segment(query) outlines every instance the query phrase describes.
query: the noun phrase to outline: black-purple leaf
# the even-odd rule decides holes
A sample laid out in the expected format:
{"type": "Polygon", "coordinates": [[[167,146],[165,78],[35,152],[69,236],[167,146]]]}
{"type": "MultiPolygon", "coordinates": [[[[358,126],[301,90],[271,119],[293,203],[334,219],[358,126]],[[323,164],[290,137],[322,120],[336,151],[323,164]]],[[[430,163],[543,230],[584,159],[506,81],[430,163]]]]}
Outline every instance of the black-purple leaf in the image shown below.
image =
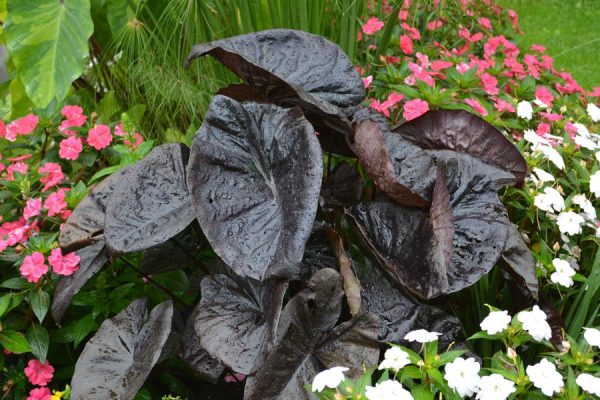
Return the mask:
{"type": "Polygon", "coordinates": [[[192,193],[194,209],[201,227],[212,248],[237,274],[259,280],[274,276],[288,277],[296,275],[316,215],[323,169],[321,148],[312,128],[299,109],[283,109],[277,106],[252,103],[241,104],[224,96],[215,96],[205,116],[204,123],[194,138],[188,171],[188,184],[192,193]]]}
{"type": "Polygon", "coordinates": [[[272,29],[228,38],[194,46],[186,61],[188,65],[193,59],[209,54],[217,59],[250,85],[260,89],[268,99],[282,99],[281,92],[289,96],[287,88],[282,88],[284,83],[295,90],[300,89],[305,92],[338,107],[347,107],[359,104],[364,99],[365,91],[361,80],[353,65],[340,47],[320,36],[301,31],[285,29],[272,29]]]}
{"type": "Polygon", "coordinates": [[[394,132],[398,133],[412,140],[424,149],[441,150],[445,149],[468,154],[512,173],[516,178],[516,182],[523,182],[527,172],[527,164],[518,149],[496,128],[479,117],[464,110],[435,110],[427,113],[420,117],[394,128],[394,132]]]}
{"type": "Polygon", "coordinates": [[[322,194],[328,204],[335,206],[348,206],[356,204],[360,201],[363,188],[363,184],[357,170],[345,161],[340,161],[335,167],[329,176],[322,194]]]}
{"type": "Polygon", "coordinates": [[[199,227],[190,225],[184,230],[165,242],[152,247],[144,251],[141,259],[140,268],[145,274],[153,274],[175,270],[193,266],[198,267],[198,260],[195,253],[207,242],[199,231],[199,227]]]}
{"type": "Polygon", "coordinates": [[[346,139],[353,129],[343,109],[357,105],[364,99],[365,91],[361,80],[353,65],[340,47],[320,36],[305,32],[285,29],[275,29],[242,35],[194,46],[187,60],[187,65],[195,58],[210,54],[245,81],[248,85],[232,85],[219,92],[224,95],[242,101],[264,101],[283,106],[300,106],[319,134],[325,149],[351,156],[346,139]]]}
{"type": "Polygon", "coordinates": [[[165,144],[154,149],[125,173],[106,206],[105,237],[108,248],[117,253],[126,253],[140,251],[164,242],[176,235],[188,226],[194,218],[194,214],[186,182],[185,169],[189,150],[185,146],[177,144],[165,144]]]}
{"type": "MultiPolygon", "coordinates": [[[[535,260],[519,231],[518,227],[513,224],[509,224],[508,237],[503,251],[501,256],[500,265],[510,276],[512,281],[519,287],[521,292],[529,293],[531,300],[537,300],[538,296],[539,286],[536,275],[535,260]]],[[[522,308],[531,307],[533,303],[529,304],[524,304],[522,308]]]]}
{"type": "Polygon", "coordinates": [[[76,364],[71,384],[72,389],[71,398],[77,400],[133,399],[158,359],[170,333],[173,314],[173,306],[171,301],[165,301],[154,308],[148,317],[146,317],[146,300],[137,298],[127,308],[114,317],[104,321],[97,332],[87,343],[76,364]]]}
{"type": "Polygon", "coordinates": [[[212,383],[217,383],[217,381],[225,369],[217,360],[210,356],[200,343],[200,339],[194,327],[196,318],[202,305],[197,305],[193,312],[188,318],[185,328],[182,340],[183,348],[183,352],[182,357],[198,376],[212,383]]]}
{"type": "Polygon", "coordinates": [[[399,204],[407,206],[424,208],[429,206],[430,190],[432,182],[433,160],[421,149],[397,135],[387,133],[382,130],[380,124],[371,120],[365,120],[357,124],[354,136],[354,150],[377,187],[381,191],[385,193],[399,204]]]}
{"type": "Polygon", "coordinates": [[[353,260],[354,269],[362,285],[361,293],[363,310],[380,317],[379,335],[378,337],[381,342],[388,342],[408,344],[404,339],[405,335],[412,330],[422,329],[443,333],[440,337],[440,348],[444,348],[452,342],[459,341],[462,337],[462,327],[459,320],[440,309],[433,306],[421,303],[411,295],[393,283],[379,266],[372,263],[369,258],[364,257],[359,260],[353,260]]]}
{"type": "Polygon", "coordinates": [[[76,253],[80,258],[78,270],[71,275],[61,277],[57,284],[52,300],[51,311],[52,316],[55,322],[59,324],[70,304],[72,299],[87,282],[90,279],[97,273],[108,260],[103,237],[100,236],[94,239],[94,243],[76,251],[76,253]]]}
{"type": "Polygon", "coordinates": [[[303,387],[305,383],[310,382],[321,369],[336,366],[346,366],[350,368],[349,375],[355,377],[360,374],[362,365],[371,366],[377,363],[379,355],[379,345],[377,340],[378,318],[371,314],[362,313],[345,323],[335,326],[340,315],[343,295],[340,276],[335,270],[326,268],[319,271],[308,281],[308,287],[292,298],[284,308],[278,330],[278,341],[260,369],[247,380],[244,399],[248,400],[287,399],[311,399],[303,387]]]}
{"type": "Polygon", "coordinates": [[[200,339],[200,344],[210,355],[235,372],[247,375],[253,373],[261,364],[273,345],[285,292],[287,287],[287,282],[269,280],[261,282],[251,280],[233,279],[225,275],[206,276],[200,285],[202,294],[194,324],[194,328],[200,339]]]}

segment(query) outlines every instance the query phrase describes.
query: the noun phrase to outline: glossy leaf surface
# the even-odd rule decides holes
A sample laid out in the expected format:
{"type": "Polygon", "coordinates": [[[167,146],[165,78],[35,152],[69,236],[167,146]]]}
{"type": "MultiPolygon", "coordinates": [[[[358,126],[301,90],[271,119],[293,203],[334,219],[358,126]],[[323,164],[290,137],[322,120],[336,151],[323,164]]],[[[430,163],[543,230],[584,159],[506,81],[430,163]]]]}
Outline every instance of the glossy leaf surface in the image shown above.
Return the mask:
{"type": "Polygon", "coordinates": [[[316,213],[322,176],[322,158],[320,146],[311,126],[298,109],[283,109],[276,106],[253,103],[242,104],[222,96],[216,96],[210,106],[202,126],[194,139],[188,171],[188,183],[191,190],[195,212],[201,227],[212,248],[237,274],[259,280],[272,276],[293,276],[297,273],[316,213]]]}

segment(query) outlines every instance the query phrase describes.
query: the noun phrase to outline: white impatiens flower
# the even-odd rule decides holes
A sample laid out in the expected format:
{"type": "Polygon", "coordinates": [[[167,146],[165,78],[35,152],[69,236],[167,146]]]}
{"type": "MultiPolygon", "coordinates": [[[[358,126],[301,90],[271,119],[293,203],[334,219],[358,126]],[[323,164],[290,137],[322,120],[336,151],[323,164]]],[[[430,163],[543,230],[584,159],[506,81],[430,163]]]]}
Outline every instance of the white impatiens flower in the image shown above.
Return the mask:
{"type": "Polygon", "coordinates": [[[480,370],[480,364],[473,358],[464,359],[460,357],[447,364],[444,369],[445,373],[444,377],[450,387],[456,391],[461,397],[471,396],[479,390],[480,377],[478,374],[480,370]]]}
{"type": "Polygon", "coordinates": [[[563,198],[561,194],[555,189],[550,187],[546,187],[542,193],[536,195],[534,199],[534,206],[544,211],[553,213],[562,211],[565,207],[565,203],[563,198]]]}
{"type": "Polygon", "coordinates": [[[376,384],[375,387],[369,386],[365,386],[365,395],[368,400],[414,400],[414,399],[410,392],[403,388],[400,382],[393,380],[388,380],[376,384]]]}
{"type": "Polygon", "coordinates": [[[479,391],[475,399],[488,400],[505,400],[516,390],[513,382],[506,379],[499,374],[491,374],[491,375],[482,377],[479,384],[479,391]]]}
{"type": "Polygon", "coordinates": [[[586,373],[582,373],[576,378],[576,382],[578,386],[585,391],[596,396],[600,396],[600,378],[594,376],[586,373]]]}
{"type": "Polygon", "coordinates": [[[565,166],[563,158],[557,150],[550,146],[544,146],[540,147],[540,149],[543,154],[558,168],[562,170],[565,166]]]}
{"type": "Polygon", "coordinates": [[[589,219],[595,220],[596,218],[596,211],[593,205],[590,200],[588,200],[584,194],[577,194],[579,195],[575,195],[572,199],[572,202],[580,207],[584,212],[589,219]]]}
{"type": "Polygon", "coordinates": [[[600,120],[600,108],[598,107],[593,103],[589,103],[587,107],[587,112],[590,118],[593,122],[599,122],[600,120]]]}
{"type": "Polygon", "coordinates": [[[531,120],[533,115],[533,109],[531,104],[527,101],[522,101],[517,104],[517,115],[521,118],[528,120],[531,120]]]}
{"type": "Polygon", "coordinates": [[[551,262],[555,268],[555,272],[551,274],[550,278],[553,283],[556,283],[566,287],[571,287],[574,283],[572,278],[576,272],[570,265],[568,261],[556,258],[551,262]]]}
{"type": "Polygon", "coordinates": [[[524,330],[528,332],[531,337],[536,341],[549,340],[552,334],[550,325],[546,321],[547,315],[536,305],[534,305],[531,311],[523,311],[518,314],[517,318],[522,324],[524,330]]]}
{"type": "Polygon", "coordinates": [[[551,397],[555,392],[559,393],[564,384],[561,374],[556,369],[555,364],[543,358],[538,364],[527,366],[526,372],[530,380],[536,388],[538,388],[547,396],[551,397]]]}
{"type": "Polygon", "coordinates": [[[426,343],[436,341],[441,334],[437,332],[430,332],[424,329],[415,330],[407,333],[404,339],[413,342],[426,343]]]}
{"type": "Polygon", "coordinates": [[[552,182],[556,179],[551,174],[539,168],[535,167],[534,166],[533,170],[539,181],[544,182],[552,182]]]}
{"type": "Polygon", "coordinates": [[[584,328],[584,337],[587,342],[592,346],[595,346],[600,347],[600,330],[593,328],[584,328]]]}
{"type": "Polygon", "coordinates": [[[319,373],[315,376],[313,380],[312,387],[313,392],[321,392],[327,387],[331,388],[335,388],[345,379],[344,374],[345,371],[348,371],[348,368],[338,366],[323,371],[319,373]]]}
{"type": "Polygon", "coordinates": [[[580,234],[582,231],[582,226],[586,220],[582,216],[578,214],[571,211],[567,211],[565,212],[561,212],[558,216],[556,222],[561,233],[572,235],[580,234]]]}
{"type": "Polygon", "coordinates": [[[481,329],[485,331],[490,335],[495,335],[493,334],[499,333],[505,330],[511,321],[511,317],[508,315],[508,311],[492,311],[480,324],[481,329]]]}
{"type": "Polygon", "coordinates": [[[531,143],[532,150],[537,151],[535,150],[539,150],[542,146],[549,146],[550,144],[547,140],[538,135],[535,131],[534,131],[530,129],[524,131],[524,135],[523,137],[527,142],[531,143]]]}
{"type": "Polygon", "coordinates": [[[409,354],[400,348],[401,347],[393,346],[391,348],[387,349],[384,355],[384,359],[379,366],[378,369],[391,369],[397,372],[405,366],[411,363],[410,359],[409,354]]]}
{"type": "Polygon", "coordinates": [[[600,171],[596,172],[590,176],[590,180],[589,184],[590,188],[590,192],[593,193],[596,198],[600,198],[600,171]]]}

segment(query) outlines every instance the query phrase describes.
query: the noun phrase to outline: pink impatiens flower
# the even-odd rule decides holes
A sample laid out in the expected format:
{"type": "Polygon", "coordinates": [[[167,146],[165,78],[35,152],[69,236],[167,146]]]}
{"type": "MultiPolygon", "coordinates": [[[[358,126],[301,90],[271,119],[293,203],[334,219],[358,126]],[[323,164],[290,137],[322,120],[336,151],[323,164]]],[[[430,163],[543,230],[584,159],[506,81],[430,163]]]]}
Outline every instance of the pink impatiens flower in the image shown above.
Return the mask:
{"type": "Polygon", "coordinates": [[[427,101],[419,99],[416,99],[405,102],[403,116],[406,121],[409,121],[419,117],[425,113],[429,110],[429,106],[427,101]]]}
{"type": "Polygon", "coordinates": [[[35,388],[30,391],[29,395],[26,400],[52,400],[52,396],[50,390],[46,387],[41,387],[39,388],[35,388]]]}
{"type": "Polygon", "coordinates": [[[107,147],[111,143],[112,139],[110,128],[106,125],[98,125],[89,130],[87,141],[89,145],[97,150],[101,150],[107,147]]]}
{"type": "Polygon", "coordinates": [[[66,160],[76,160],[81,152],[83,147],[81,139],[75,136],[71,136],[65,139],[60,142],[59,157],[66,160]]]}
{"type": "Polygon", "coordinates": [[[536,88],[535,95],[536,99],[545,104],[546,106],[551,107],[554,99],[554,97],[548,88],[547,88],[543,86],[539,86],[536,88]]]}
{"type": "MultiPolygon", "coordinates": [[[[370,75],[362,79],[363,83],[363,84],[365,88],[368,88],[372,82],[373,81],[373,77],[374,76],[370,75]]],[[[117,131],[115,127],[115,134],[117,134],[117,131]]]]}
{"type": "Polygon", "coordinates": [[[37,126],[39,119],[38,117],[32,114],[26,116],[13,121],[6,128],[6,139],[10,141],[15,141],[18,135],[27,135],[33,132],[37,126]]]}
{"type": "Polygon", "coordinates": [[[67,118],[68,119],[76,119],[83,115],[83,110],[80,106],[74,105],[65,105],[61,111],[61,114],[67,118]]]}
{"type": "Polygon", "coordinates": [[[11,181],[15,179],[14,174],[15,172],[23,175],[27,173],[28,169],[28,164],[21,162],[17,162],[8,166],[7,171],[7,181],[11,181]]]}
{"type": "Polygon", "coordinates": [[[25,219],[29,219],[36,216],[40,215],[41,210],[42,206],[42,200],[39,198],[36,199],[32,198],[27,200],[26,205],[24,208],[23,212],[23,216],[25,219]]]}
{"type": "Polygon", "coordinates": [[[78,270],[78,266],[80,259],[78,255],[73,252],[63,256],[60,248],[56,248],[51,251],[50,257],[49,255],[48,259],[49,263],[52,267],[53,271],[58,274],[68,276],[72,274],[78,270]]]}
{"type": "Polygon", "coordinates": [[[464,100],[466,104],[470,106],[480,114],[483,116],[487,116],[488,114],[487,110],[481,105],[477,99],[473,98],[469,98],[464,100]]]}
{"type": "Polygon", "coordinates": [[[404,54],[409,55],[413,54],[414,51],[413,46],[413,42],[409,35],[404,34],[400,36],[400,45],[401,49],[404,54]]]}
{"type": "MultiPolygon", "coordinates": [[[[38,282],[41,277],[48,271],[48,266],[44,262],[44,257],[42,253],[38,252],[35,252],[30,255],[25,257],[23,262],[20,268],[20,272],[23,277],[27,278],[28,282],[34,283],[38,282]]],[[[30,380],[34,384],[39,384],[34,382],[30,380]]],[[[27,367],[26,369],[26,375],[27,373],[27,367]]]]}
{"type": "Polygon", "coordinates": [[[384,22],[380,21],[377,17],[373,17],[368,19],[366,23],[362,25],[362,32],[368,35],[374,34],[375,33],[382,29],[384,25],[384,22]]]}
{"type": "Polygon", "coordinates": [[[494,102],[494,106],[497,111],[500,112],[515,112],[515,108],[514,108],[513,104],[500,98],[497,98],[494,102]]]}
{"type": "Polygon", "coordinates": [[[28,362],[28,366],[24,370],[25,374],[30,382],[34,385],[45,386],[51,381],[53,377],[54,369],[47,360],[43,365],[38,359],[33,359],[28,362]]]}
{"type": "Polygon", "coordinates": [[[65,201],[65,189],[60,189],[56,192],[50,194],[44,203],[44,208],[48,209],[48,216],[53,216],[59,214],[67,207],[67,203],[65,201]]]}
{"type": "Polygon", "coordinates": [[[499,90],[497,86],[498,82],[497,78],[492,75],[488,73],[484,73],[481,78],[482,83],[484,91],[491,95],[495,95],[499,93],[499,90]]]}
{"type": "Polygon", "coordinates": [[[596,87],[594,87],[592,91],[588,93],[589,96],[594,97],[600,97],[600,86],[596,87]]]}
{"type": "Polygon", "coordinates": [[[40,182],[44,183],[44,187],[42,189],[43,192],[47,191],[50,188],[61,183],[63,181],[64,177],[60,164],[52,162],[46,162],[43,166],[38,169],[38,172],[42,174],[48,174],[40,177],[40,182]]]}

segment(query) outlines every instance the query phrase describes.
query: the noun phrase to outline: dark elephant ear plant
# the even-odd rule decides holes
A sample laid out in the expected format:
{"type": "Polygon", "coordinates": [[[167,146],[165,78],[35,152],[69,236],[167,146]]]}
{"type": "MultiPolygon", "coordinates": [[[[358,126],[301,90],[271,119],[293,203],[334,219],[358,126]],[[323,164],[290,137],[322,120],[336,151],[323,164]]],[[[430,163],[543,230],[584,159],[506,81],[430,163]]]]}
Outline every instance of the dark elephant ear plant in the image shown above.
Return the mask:
{"type": "Polygon", "coordinates": [[[118,315],[104,322],[78,359],[72,384],[72,399],[132,399],[157,361],[169,355],[166,349],[174,311],[189,314],[179,353],[202,378],[215,383],[225,370],[246,375],[244,399],[308,399],[303,385],[322,369],[340,365],[351,367],[351,376],[378,363],[381,342],[401,342],[408,331],[421,328],[443,332],[442,343],[458,340],[461,329],[457,319],[424,302],[472,286],[498,262],[516,286],[533,300],[538,295],[533,260],[496,194],[501,187],[522,183],[527,167],[518,150],[495,128],[467,111],[435,110],[391,130],[383,119],[360,107],[365,94],[361,80],[340,48],[319,36],[292,30],[269,30],[195,46],[187,61],[210,54],[246,82],[229,86],[214,97],[190,149],[176,143],[159,146],[138,163],[107,178],[90,192],[66,222],[59,241],[65,250],[76,251],[82,259],[79,272],[59,282],[52,306],[53,318],[59,322],[75,293],[108,261],[130,253],[143,252],[141,268],[149,274],[179,267],[196,268],[201,295],[193,312],[175,309],[170,301],[158,305],[146,316],[146,302],[138,299],[118,315]],[[217,255],[211,260],[198,258],[204,242],[217,255]],[[362,256],[350,258],[350,247],[362,249],[362,256]]]}

